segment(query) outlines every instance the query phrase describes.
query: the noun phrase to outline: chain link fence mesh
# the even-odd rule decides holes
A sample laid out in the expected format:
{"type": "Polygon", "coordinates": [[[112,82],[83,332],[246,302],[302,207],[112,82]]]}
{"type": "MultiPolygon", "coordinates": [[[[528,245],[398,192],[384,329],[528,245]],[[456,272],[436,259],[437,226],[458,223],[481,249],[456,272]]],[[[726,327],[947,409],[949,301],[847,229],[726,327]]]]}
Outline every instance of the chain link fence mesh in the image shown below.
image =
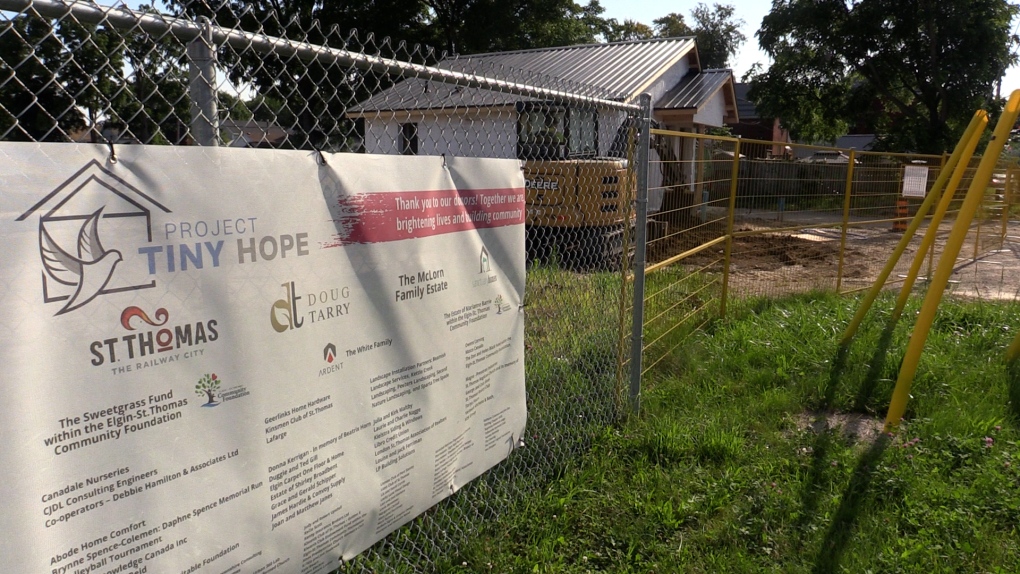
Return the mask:
{"type": "Polygon", "coordinates": [[[459,563],[458,550],[484,522],[507,511],[561,472],[570,461],[585,452],[594,435],[623,416],[620,377],[624,284],[621,273],[632,249],[633,151],[637,106],[613,101],[617,93],[510,67],[491,57],[458,57],[296,19],[283,21],[269,12],[262,17],[228,3],[170,2],[172,16],[144,6],[137,11],[85,3],[20,0],[1,0],[0,10],[0,141],[85,142],[111,145],[111,154],[124,145],[196,145],[393,154],[422,154],[521,159],[527,186],[527,217],[526,368],[529,421],[522,445],[506,461],[341,568],[346,572],[431,572],[459,563]]]}
{"type": "MultiPolygon", "coordinates": [[[[622,418],[635,277],[626,271],[634,249],[638,106],[619,102],[619,93],[509,66],[493,56],[449,56],[430,49],[321,26],[316,22],[241,9],[230,3],[170,1],[168,14],[146,6],[136,11],[81,2],[67,4],[53,0],[0,0],[0,141],[84,142],[120,145],[201,145],[359,153],[451,155],[521,159],[527,186],[527,223],[526,364],[529,418],[525,446],[500,465],[342,568],[352,572],[429,572],[460,564],[459,547],[487,521],[521,503],[587,449],[595,433],[622,418]]],[[[905,175],[932,185],[945,157],[870,152],[654,130],[649,145],[647,255],[641,373],[655,369],[734,300],[826,290],[854,292],[872,284],[921,200],[904,195],[905,175]]],[[[1016,210],[1018,171],[1003,161],[973,226],[949,291],[960,296],[1015,300],[1020,293],[1020,273],[1012,274],[1020,234],[1010,228],[1016,210]]],[[[922,275],[931,271],[960,201],[952,207],[922,275]]],[[[921,239],[916,238],[889,281],[900,282],[921,239]]],[[[967,189],[976,159],[958,194],[967,189]]]]}

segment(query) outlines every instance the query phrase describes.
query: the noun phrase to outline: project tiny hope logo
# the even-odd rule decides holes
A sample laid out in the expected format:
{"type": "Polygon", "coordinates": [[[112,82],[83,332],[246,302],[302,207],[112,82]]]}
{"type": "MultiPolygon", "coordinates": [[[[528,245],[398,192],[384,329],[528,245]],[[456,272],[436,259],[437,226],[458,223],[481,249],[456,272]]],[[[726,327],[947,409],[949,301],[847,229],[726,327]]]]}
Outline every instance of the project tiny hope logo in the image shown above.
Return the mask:
{"type": "Polygon", "coordinates": [[[152,213],[171,213],[168,208],[104,167],[97,160],[92,160],[16,219],[23,222],[37,216],[42,295],[44,303],[59,305],[54,315],[60,315],[80,309],[100,297],[108,294],[152,288],[157,284],[148,274],[144,259],[137,256],[139,248],[153,241],[152,213]]]}

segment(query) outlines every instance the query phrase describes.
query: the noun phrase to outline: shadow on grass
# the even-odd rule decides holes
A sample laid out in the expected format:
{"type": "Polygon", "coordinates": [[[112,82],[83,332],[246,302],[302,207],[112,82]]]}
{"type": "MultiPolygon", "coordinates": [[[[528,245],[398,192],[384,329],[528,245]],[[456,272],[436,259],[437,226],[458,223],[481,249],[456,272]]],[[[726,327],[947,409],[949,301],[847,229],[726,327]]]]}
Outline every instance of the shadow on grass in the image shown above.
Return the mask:
{"type": "Polygon", "coordinates": [[[830,410],[835,400],[835,396],[846,369],[849,352],[849,345],[840,344],[830,370],[829,378],[825,388],[819,408],[824,412],[830,410]]]}
{"type": "Polygon", "coordinates": [[[889,436],[883,434],[879,436],[873,444],[861,457],[851,476],[848,486],[842,495],[840,504],[835,513],[817,556],[812,570],[813,574],[825,574],[837,571],[841,559],[848,543],[853,536],[854,526],[867,498],[879,462],[890,444],[889,436]]]}
{"type": "Polygon", "coordinates": [[[819,415],[812,424],[813,429],[826,429],[819,432],[812,446],[812,459],[801,498],[802,511],[797,526],[802,533],[814,515],[817,508],[820,486],[823,480],[829,451],[832,441],[832,433],[828,432],[827,413],[834,402],[836,391],[845,371],[849,352],[849,345],[840,345],[831,367],[828,381],[819,406],[819,415]]]}
{"type": "MultiPolygon", "coordinates": [[[[812,459],[801,498],[802,513],[797,528],[802,531],[815,516],[826,470],[830,467],[829,454],[836,436],[829,430],[828,415],[835,403],[837,391],[846,371],[849,354],[849,345],[840,345],[832,363],[827,384],[823,393],[818,416],[811,424],[818,434],[812,446],[812,459]]],[[[837,560],[847,540],[838,538],[837,527],[851,527],[864,492],[870,480],[870,472],[887,445],[887,438],[883,434],[862,457],[827,536],[824,548],[832,547],[839,552],[821,554],[815,572],[830,572],[826,568],[835,568],[836,562],[822,560],[822,556],[832,555],[837,560]]],[[[892,340],[894,326],[889,326],[883,331],[872,356],[869,369],[856,395],[854,406],[854,411],[863,412],[873,393],[881,376],[892,340]]],[[[1018,369],[1018,381],[1020,381],[1020,369],[1018,369]]]]}
{"type": "Polygon", "coordinates": [[[1020,359],[1006,364],[1007,386],[1007,390],[1009,401],[1009,410],[1016,422],[1020,422],[1020,359]]]}
{"type": "Polygon", "coordinates": [[[878,341],[871,359],[868,370],[854,400],[853,408],[854,412],[867,412],[867,407],[872,398],[876,386],[881,377],[882,372],[885,365],[895,329],[895,323],[891,323],[885,327],[878,341]]]}

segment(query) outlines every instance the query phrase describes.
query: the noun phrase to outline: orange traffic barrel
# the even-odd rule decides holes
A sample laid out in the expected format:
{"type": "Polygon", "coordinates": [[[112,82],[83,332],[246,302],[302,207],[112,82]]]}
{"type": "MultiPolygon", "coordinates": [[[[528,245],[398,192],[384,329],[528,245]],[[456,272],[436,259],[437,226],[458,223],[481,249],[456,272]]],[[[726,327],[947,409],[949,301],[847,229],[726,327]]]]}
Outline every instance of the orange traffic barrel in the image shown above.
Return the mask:
{"type": "Polygon", "coordinates": [[[896,202],[896,218],[893,222],[892,231],[897,232],[905,232],[908,226],[907,219],[909,217],[908,202],[905,198],[898,198],[896,202]]]}

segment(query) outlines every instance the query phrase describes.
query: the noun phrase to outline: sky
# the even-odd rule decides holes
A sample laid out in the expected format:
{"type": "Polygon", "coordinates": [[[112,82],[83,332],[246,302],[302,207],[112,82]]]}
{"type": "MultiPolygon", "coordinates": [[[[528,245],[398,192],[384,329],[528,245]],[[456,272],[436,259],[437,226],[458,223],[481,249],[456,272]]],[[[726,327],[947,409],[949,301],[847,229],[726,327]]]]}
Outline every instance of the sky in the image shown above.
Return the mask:
{"type": "MultiPolygon", "coordinates": [[[[761,62],[765,68],[768,63],[767,55],[760,51],[754,35],[762,20],[772,6],[769,0],[700,0],[709,5],[717,3],[733,5],[736,10],[736,17],[745,21],[742,31],[747,38],[736,57],[730,64],[738,82],[746,72],[756,62],[761,62]]],[[[691,25],[690,11],[698,2],[694,0],[683,2],[664,2],[660,0],[599,0],[605,11],[602,16],[608,18],[614,18],[621,22],[627,19],[633,20],[651,26],[653,20],[672,12],[681,13],[691,25]]],[[[1007,69],[1002,87],[1002,97],[1008,97],[1012,90],[1020,89],[1020,65],[1007,69]]]]}

